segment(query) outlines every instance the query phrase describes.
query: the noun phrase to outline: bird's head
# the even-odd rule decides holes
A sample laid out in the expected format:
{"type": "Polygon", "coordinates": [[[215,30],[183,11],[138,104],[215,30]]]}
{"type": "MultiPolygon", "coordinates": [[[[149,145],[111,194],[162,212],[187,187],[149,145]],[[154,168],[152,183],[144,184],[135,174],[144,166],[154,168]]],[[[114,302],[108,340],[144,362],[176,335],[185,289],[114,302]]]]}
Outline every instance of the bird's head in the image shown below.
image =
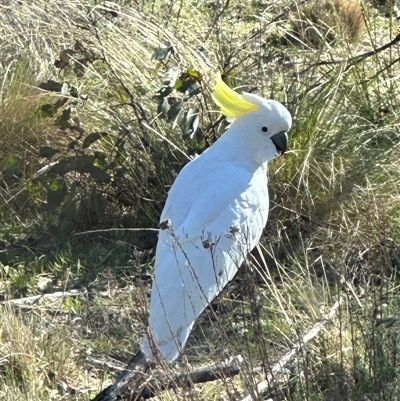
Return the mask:
{"type": "Polygon", "coordinates": [[[272,141],[276,148],[276,151],[283,154],[287,150],[288,142],[287,131],[291,128],[292,120],[290,113],[282,104],[277,101],[266,99],[254,94],[246,93],[239,94],[230,88],[225,84],[220,76],[218,76],[215,89],[212,95],[215,102],[221,109],[221,111],[231,123],[230,127],[241,126],[244,136],[247,132],[258,133],[263,137],[267,138],[272,141]]]}

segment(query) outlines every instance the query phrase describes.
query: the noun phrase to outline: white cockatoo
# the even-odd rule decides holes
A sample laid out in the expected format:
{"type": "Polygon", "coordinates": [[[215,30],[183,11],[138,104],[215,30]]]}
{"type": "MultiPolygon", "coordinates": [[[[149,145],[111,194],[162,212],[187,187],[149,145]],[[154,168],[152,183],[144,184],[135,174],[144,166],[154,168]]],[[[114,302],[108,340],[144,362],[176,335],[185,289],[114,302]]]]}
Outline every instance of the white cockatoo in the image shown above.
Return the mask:
{"type": "Polygon", "coordinates": [[[267,221],[269,206],[267,164],[277,153],[283,153],[287,147],[287,131],[291,128],[292,121],[290,113],[281,103],[248,93],[239,94],[227,86],[219,76],[212,97],[230,123],[226,132],[208,149],[187,164],[178,175],[170,190],[161,216],[159,237],[156,251],[155,272],[151,295],[149,326],[141,344],[141,352],[147,361],[155,362],[160,355],[168,362],[174,361],[182,351],[196,319],[233,277],[248,254],[257,244],[267,221]]]}

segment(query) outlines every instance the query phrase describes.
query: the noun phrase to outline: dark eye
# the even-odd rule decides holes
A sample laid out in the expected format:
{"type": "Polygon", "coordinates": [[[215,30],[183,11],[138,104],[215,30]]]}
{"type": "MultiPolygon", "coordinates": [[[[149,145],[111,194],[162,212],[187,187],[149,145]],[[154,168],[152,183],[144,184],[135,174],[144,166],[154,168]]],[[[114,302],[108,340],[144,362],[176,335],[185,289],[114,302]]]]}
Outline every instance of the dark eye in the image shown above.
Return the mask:
{"type": "Polygon", "coordinates": [[[261,128],[262,132],[268,132],[268,128],[264,126],[264,127],[261,128]]]}

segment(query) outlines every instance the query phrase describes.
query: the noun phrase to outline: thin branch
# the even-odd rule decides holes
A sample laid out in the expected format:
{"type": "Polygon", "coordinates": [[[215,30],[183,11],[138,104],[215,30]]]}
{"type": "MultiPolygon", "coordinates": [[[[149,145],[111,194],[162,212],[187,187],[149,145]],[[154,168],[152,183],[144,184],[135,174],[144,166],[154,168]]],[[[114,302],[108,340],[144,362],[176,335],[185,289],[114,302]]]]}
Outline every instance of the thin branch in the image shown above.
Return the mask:
{"type": "Polygon", "coordinates": [[[138,232],[142,231],[153,232],[159,232],[159,228],[111,228],[109,229],[104,229],[92,230],[81,232],[75,233],[73,234],[74,236],[90,234],[97,233],[111,232],[118,231],[129,231],[138,232]]]}
{"type": "Polygon", "coordinates": [[[400,57],[397,58],[388,64],[373,75],[370,77],[362,81],[361,82],[361,83],[365,83],[375,79],[376,78],[385,71],[389,70],[393,65],[400,61],[400,57]]]}
{"type": "Polygon", "coordinates": [[[114,384],[102,390],[92,401],[131,401],[151,398],[162,391],[169,389],[176,388],[189,387],[195,384],[208,382],[236,376],[240,373],[240,365],[243,359],[239,356],[234,358],[227,362],[220,364],[216,364],[187,373],[173,374],[156,369],[152,370],[149,376],[149,366],[145,361],[140,351],[130,363],[130,369],[124,371],[114,384]]]}
{"type": "Polygon", "coordinates": [[[151,398],[161,391],[174,388],[181,388],[190,387],[194,384],[203,383],[219,380],[225,378],[231,378],[239,374],[241,370],[239,360],[235,359],[232,363],[228,364],[213,365],[187,373],[183,373],[170,377],[167,382],[157,382],[155,384],[148,385],[141,395],[145,399],[151,398]]]}
{"type": "Polygon", "coordinates": [[[347,61],[353,65],[354,65],[358,63],[367,58],[377,54],[389,48],[400,41],[400,34],[398,34],[393,40],[378,48],[362,54],[360,55],[354,56],[347,61]]]}
{"type": "Polygon", "coordinates": [[[346,70],[364,60],[374,55],[376,55],[389,48],[400,41],[400,33],[394,39],[378,48],[356,56],[350,58],[346,60],[341,60],[321,61],[310,65],[304,70],[299,74],[303,74],[312,68],[325,65],[332,65],[345,63],[347,65],[345,69],[346,70]]]}
{"type": "Polygon", "coordinates": [[[53,293],[38,295],[21,298],[8,300],[0,302],[0,304],[12,304],[17,306],[26,305],[31,305],[38,302],[39,300],[44,299],[54,300],[67,297],[85,295],[84,293],[77,290],[73,290],[66,292],[60,291],[53,293]]]}
{"type": "MultiPolygon", "coordinates": [[[[257,385],[257,393],[259,394],[268,389],[276,374],[280,373],[288,362],[300,351],[302,350],[305,344],[317,336],[318,334],[327,323],[330,322],[337,311],[340,305],[340,299],[334,303],[334,304],[328,314],[325,316],[313,326],[309,332],[304,335],[302,339],[297,342],[281,359],[270,368],[268,373],[266,379],[261,382],[257,385]]],[[[242,401],[250,401],[254,399],[252,393],[241,400],[242,401]]]]}
{"type": "Polygon", "coordinates": [[[177,150],[189,160],[193,159],[189,156],[182,150],[176,145],[166,137],[156,130],[144,122],[140,123],[146,128],[148,129],[160,137],[173,147],[176,151],[177,150]]]}

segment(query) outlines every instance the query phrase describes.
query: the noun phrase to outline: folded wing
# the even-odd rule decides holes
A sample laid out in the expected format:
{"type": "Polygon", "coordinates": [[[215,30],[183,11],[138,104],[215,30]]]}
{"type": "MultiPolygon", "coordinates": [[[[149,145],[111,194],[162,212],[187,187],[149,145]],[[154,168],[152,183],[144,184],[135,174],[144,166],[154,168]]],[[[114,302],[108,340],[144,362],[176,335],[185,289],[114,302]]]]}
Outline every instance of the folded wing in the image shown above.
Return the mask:
{"type": "Polygon", "coordinates": [[[263,170],[250,171],[240,167],[236,167],[230,163],[219,163],[201,166],[201,176],[192,174],[199,168],[194,160],[182,170],[170,191],[161,219],[164,229],[160,231],[156,254],[155,273],[151,297],[150,313],[148,335],[143,339],[142,350],[151,360],[159,352],[169,363],[177,358],[185,343],[196,319],[233,277],[246,256],[259,240],[268,215],[268,200],[267,179],[263,170]]]}

